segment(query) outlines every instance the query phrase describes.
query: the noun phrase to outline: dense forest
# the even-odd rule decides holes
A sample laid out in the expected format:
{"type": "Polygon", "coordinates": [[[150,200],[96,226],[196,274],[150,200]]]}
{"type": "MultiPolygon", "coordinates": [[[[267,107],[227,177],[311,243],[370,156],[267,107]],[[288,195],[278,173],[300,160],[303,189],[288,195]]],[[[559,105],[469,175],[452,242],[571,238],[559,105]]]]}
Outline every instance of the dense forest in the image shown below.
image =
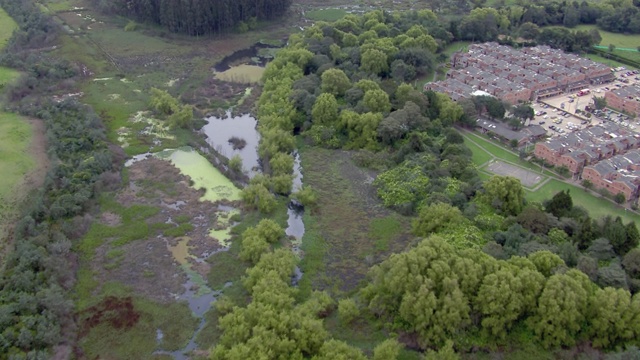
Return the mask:
{"type": "Polygon", "coordinates": [[[170,0],[96,0],[97,5],[104,11],[119,14],[139,21],[157,24],[173,32],[178,32],[193,35],[214,34],[230,30],[235,27],[239,30],[245,31],[253,27],[256,21],[272,19],[284,14],[291,4],[291,0],[206,0],[192,1],[170,0]]]}
{"type": "Polygon", "coordinates": [[[72,344],[75,340],[74,306],[68,295],[76,277],[70,262],[73,258],[70,241],[82,235],[88,226],[82,215],[90,205],[95,193],[105,185],[109,170],[115,167],[107,145],[101,121],[89,108],[73,100],[55,103],[47,95],[52,86],[77,75],[77,69],[71,64],[28,50],[49,44],[55,39],[55,29],[50,20],[28,2],[0,1],[0,5],[18,22],[19,27],[1,58],[0,63],[15,67],[29,74],[6,89],[13,109],[25,115],[40,118],[46,125],[51,163],[43,188],[32,196],[23,216],[16,226],[14,235],[15,249],[6,259],[0,279],[0,357],[16,359],[50,359],[53,346],[64,344],[72,344]]]}
{"type": "MultiPolygon", "coordinates": [[[[502,120],[507,111],[527,117],[531,109],[510,106],[482,97],[456,104],[443,94],[419,92],[405,82],[430,69],[439,42],[447,41],[447,31],[428,19],[435,17],[430,11],[388,14],[377,10],[360,17],[350,15],[334,23],[319,23],[290,38],[289,44],[268,66],[264,78],[264,91],[259,102],[259,117],[263,137],[260,147],[268,175],[254,179],[244,191],[244,199],[265,213],[271,211],[274,195],[289,193],[294,132],[300,131],[306,140],[318,146],[356,150],[359,164],[381,171],[374,183],[384,204],[406,214],[416,214],[412,233],[426,240],[404,253],[394,255],[370,271],[370,283],[356,295],[339,300],[337,310],[342,319],[365,315],[419,350],[440,349],[433,359],[455,350],[464,353],[478,348],[487,350],[510,343],[533,342],[550,349],[569,346],[588,340],[596,348],[608,350],[638,345],[640,308],[638,280],[640,234],[634,223],[623,224],[620,218],[591,219],[585,210],[574,206],[569,192],[561,192],[543,204],[526,202],[520,181],[510,177],[495,176],[485,182],[480,181],[455,125],[463,125],[482,111],[502,120]]],[[[214,359],[236,359],[238,355],[264,351],[261,344],[268,342],[273,345],[267,359],[293,354],[293,358],[366,358],[358,349],[331,339],[328,333],[319,330],[313,343],[309,329],[298,329],[304,323],[310,328],[335,307],[326,293],[316,293],[305,301],[295,301],[296,290],[287,283],[294,269],[288,254],[273,248],[277,232],[266,227],[245,232],[242,242],[244,256],[256,265],[248,271],[245,284],[253,299],[246,307],[226,304],[220,324],[225,335],[212,353],[214,359]],[[282,308],[308,316],[307,320],[295,320],[293,329],[281,327],[282,308]]],[[[397,355],[397,344],[392,340],[379,346],[397,355]]]]}

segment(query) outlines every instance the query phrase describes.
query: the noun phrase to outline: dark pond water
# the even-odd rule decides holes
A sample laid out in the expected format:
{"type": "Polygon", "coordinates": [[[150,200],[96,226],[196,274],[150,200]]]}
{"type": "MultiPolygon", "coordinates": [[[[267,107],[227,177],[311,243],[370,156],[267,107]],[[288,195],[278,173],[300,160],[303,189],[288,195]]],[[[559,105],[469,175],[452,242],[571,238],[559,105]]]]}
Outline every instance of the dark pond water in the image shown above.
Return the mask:
{"type": "Polygon", "coordinates": [[[232,54],[227,56],[214,66],[215,72],[224,72],[240,62],[251,63],[255,65],[264,66],[273,58],[269,54],[261,49],[277,49],[279,46],[261,43],[257,43],[249,48],[237,51],[232,54]]]}
{"type": "Polygon", "coordinates": [[[206,134],[209,145],[219,153],[224,156],[230,159],[237,154],[241,157],[243,165],[243,170],[252,178],[260,169],[259,159],[257,149],[260,139],[260,135],[256,128],[257,124],[257,120],[248,114],[233,117],[230,111],[227,111],[225,118],[213,117],[206,117],[207,124],[201,130],[206,134]],[[233,137],[246,141],[244,147],[240,149],[234,149],[234,145],[228,141],[233,137]]]}

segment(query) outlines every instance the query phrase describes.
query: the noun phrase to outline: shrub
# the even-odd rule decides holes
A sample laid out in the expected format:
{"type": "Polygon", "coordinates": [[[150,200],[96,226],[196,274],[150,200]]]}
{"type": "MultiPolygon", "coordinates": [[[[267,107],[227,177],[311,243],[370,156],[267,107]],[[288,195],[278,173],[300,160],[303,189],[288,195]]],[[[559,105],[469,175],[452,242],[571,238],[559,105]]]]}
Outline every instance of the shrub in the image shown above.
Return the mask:
{"type": "Polygon", "coordinates": [[[133,21],[130,21],[125,25],[124,30],[124,31],[129,32],[135,31],[138,29],[138,25],[137,23],[133,21]]]}
{"type": "Polygon", "coordinates": [[[348,324],[352,322],[359,314],[359,310],[356,303],[353,299],[349,298],[347,299],[343,299],[339,301],[338,306],[338,315],[340,319],[344,324],[348,324]]]}

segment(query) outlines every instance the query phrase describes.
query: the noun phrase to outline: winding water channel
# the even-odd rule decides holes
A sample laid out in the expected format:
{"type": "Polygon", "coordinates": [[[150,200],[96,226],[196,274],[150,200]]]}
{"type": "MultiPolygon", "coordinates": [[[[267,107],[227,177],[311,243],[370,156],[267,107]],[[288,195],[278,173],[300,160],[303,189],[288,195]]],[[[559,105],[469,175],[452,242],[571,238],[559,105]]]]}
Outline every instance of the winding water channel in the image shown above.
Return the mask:
{"type": "MultiPolygon", "coordinates": [[[[257,120],[250,115],[232,116],[228,111],[225,118],[207,117],[208,123],[203,129],[208,138],[209,145],[225,156],[239,155],[242,160],[244,170],[251,176],[258,174],[261,170],[257,149],[260,138],[257,128],[257,120]],[[228,141],[232,136],[246,140],[246,145],[241,149],[234,149],[232,144],[228,141]]],[[[207,254],[200,259],[189,254],[188,237],[182,237],[175,246],[167,244],[168,249],[185,272],[188,280],[183,284],[185,291],[175,299],[187,302],[191,311],[199,320],[199,325],[186,346],[176,351],[156,351],[155,354],[168,355],[177,360],[189,359],[188,354],[197,348],[195,340],[205,325],[204,316],[224,290],[215,291],[208,287],[205,279],[192,268],[190,261],[204,262],[213,252],[207,254]]],[[[125,163],[127,167],[151,157],[155,157],[171,162],[194,181],[194,187],[205,189],[205,193],[201,199],[216,202],[220,200],[239,200],[239,190],[203,157],[191,148],[182,148],[173,150],[165,150],[155,154],[147,153],[135,156],[125,163]]],[[[303,220],[304,206],[292,200],[288,205],[288,215],[286,233],[292,244],[292,251],[301,259],[302,253],[300,248],[305,231],[303,220]]],[[[226,251],[229,245],[228,241],[231,236],[229,232],[233,224],[227,222],[224,230],[210,230],[210,236],[216,239],[224,247],[221,251],[226,251]]],[[[294,154],[294,175],[292,192],[302,190],[302,168],[298,152],[294,154]]],[[[228,218],[239,210],[229,206],[218,204],[213,211],[219,219],[228,218]]],[[[304,275],[297,265],[291,281],[295,287],[304,275]]],[[[170,208],[184,206],[184,201],[165,205],[170,208]]],[[[156,336],[159,343],[163,340],[164,334],[158,328],[156,336]]]]}

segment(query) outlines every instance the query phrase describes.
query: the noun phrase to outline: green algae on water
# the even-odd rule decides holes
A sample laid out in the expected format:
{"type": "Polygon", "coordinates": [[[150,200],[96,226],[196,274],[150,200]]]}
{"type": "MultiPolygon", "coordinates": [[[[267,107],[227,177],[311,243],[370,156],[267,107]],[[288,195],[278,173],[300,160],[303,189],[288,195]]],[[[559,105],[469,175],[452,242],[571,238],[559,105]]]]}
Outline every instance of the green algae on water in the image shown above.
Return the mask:
{"type": "Polygon", "coordinates": [[[224,200],[233,201],[240,200],[240,190],[205,158],[200,154],[189,147],[183,147],[178,149],[164,150],[154,155],[159,158],[170,161],[175,166],[179,169],[182,174],[190,177],[193,182],[193,187],[197,189],[204,189],[205,193],[200,199],[201,202],[207,200],[213,202],[224,200]]]}
{"type": "Polygon", "coordinates": [[[219,244],[223,247],[227,247],[230,245],[231,233],[231,227],[230,220],[233,215],[241,213],[236,209],[229,211],[220,210],[213,212],[217,218],[216,222],[216,226],[209,231],[209,236],[217,240],[219,244]]]}

